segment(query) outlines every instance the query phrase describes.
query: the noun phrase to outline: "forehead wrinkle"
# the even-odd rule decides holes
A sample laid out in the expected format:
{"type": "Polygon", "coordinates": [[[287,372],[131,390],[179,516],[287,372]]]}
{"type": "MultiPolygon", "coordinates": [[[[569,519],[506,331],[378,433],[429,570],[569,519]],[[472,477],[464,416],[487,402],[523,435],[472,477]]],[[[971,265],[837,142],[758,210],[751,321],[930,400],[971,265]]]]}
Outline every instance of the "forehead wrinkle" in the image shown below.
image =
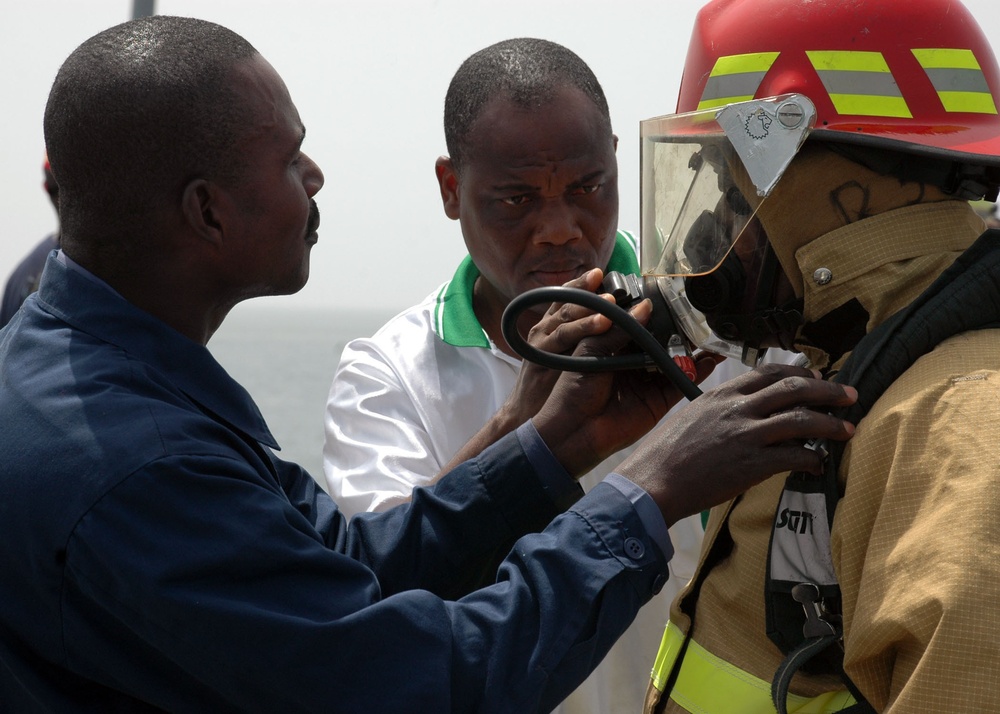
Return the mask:
{"type": "Polygon", "coordinates": [[[552,164],[548,176],[549,188],[551,188],[553,183],[556,179],[556,177],[559,167],[558,162],[552,162],[552,164]]]}
{"type": "MultiPolygon", "coordinates": [[[[551,158],[540,159],[536,155],[531,163],[507,166],[491,183],[494,190],[529,192],[530,191],[549,192],[583,184],[607,173],[606,169],[591,167],[590,171],[583,168],[577,169],[578,157],[551,158]],[[565,178],[560,184],[560,176],[565,178]]],[[[582,162],[588,157],[579,157],[582,162]]]]}

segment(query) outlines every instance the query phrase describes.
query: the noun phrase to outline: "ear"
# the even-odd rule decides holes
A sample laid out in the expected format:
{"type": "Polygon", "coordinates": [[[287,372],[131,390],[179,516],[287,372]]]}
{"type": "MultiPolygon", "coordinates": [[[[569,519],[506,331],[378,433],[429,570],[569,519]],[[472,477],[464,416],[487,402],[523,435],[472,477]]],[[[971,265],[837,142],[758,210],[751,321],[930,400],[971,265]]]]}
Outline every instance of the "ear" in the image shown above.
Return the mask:
{"type": "Polygon", "coordinates": [[[612,134],[613,144],[613,148],[616,154],[617,150],[618,142],[618,138],[616,134],[612,134]]]}
{"type": "Polygon", "coordinates": [[[458,220],[460,215],[459,179],[452,160],[448,157],[442,156],[435,161],[435,171],[438,181],[445,214],[452,220],[458,220]]]}
{"type": "Polygon", "coordinates": [[[190,230],[197,236],[214,244],[221,245],[224,238],[225,208],[228,203],[223,191],[219,186],[204,179],[196,179],[186,185],[182,194],[182,212],[184,220],[190,230]]]}

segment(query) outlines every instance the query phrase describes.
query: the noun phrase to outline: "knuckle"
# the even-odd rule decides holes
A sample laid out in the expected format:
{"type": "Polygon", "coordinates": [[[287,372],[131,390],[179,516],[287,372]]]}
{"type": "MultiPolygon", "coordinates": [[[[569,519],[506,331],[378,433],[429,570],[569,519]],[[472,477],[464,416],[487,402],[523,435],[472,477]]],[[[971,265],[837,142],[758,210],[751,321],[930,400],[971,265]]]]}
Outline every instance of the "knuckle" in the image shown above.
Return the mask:
{"type": "Polygon", "coordinates": [[[809,385],[809,381],[805,378],[800,376],[787,376],[776,383],[775,387],[781,394],[791,398],[801,397],[804,391],[808,389],[809,385]]]}
{"type": "Polygon", "coordinates": [[[556,313],[561,322],[565,323],[574,319],[573,306],[567,303],[563,303],[557,310],[556,313]]]}
{"type": "Polygon", "coordinates": [[[539,323],[529,329],[527,336],[528,343],[537,344],[542,338],[546,334],[541,323],[539,323]]]}
{"type": "Polygon", "coordinates": [[[777,379],[787,376],[785,370],[786,366],[779,363],[766,363],[759,365],[756,369],[762,374],[777,379]]]}
{"type": "Polygon", "coordinates": [[[802,407],[793,409],[789,413],[789,417],[793,427],[799,430],[805,430],[815,426],[815,413],[808,409],[802,407]]]}

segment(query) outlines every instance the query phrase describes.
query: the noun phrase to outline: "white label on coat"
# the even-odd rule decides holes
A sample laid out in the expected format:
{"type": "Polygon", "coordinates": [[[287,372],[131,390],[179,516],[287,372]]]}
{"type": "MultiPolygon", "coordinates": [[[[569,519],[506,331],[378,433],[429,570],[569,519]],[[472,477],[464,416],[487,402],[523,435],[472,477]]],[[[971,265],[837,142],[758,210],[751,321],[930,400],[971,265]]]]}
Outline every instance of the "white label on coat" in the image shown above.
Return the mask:
{"type": "Polygon", "coordinates": [[[783,494],[774,527],[771,557],[771,575],[772,579],[794,582],[810,582],[820,585],[831,585],[837,582],[833,567],[830,546],[830,531],[827,517],[825,495],[818,493],[803,493],[785,490],[783,494]]]}

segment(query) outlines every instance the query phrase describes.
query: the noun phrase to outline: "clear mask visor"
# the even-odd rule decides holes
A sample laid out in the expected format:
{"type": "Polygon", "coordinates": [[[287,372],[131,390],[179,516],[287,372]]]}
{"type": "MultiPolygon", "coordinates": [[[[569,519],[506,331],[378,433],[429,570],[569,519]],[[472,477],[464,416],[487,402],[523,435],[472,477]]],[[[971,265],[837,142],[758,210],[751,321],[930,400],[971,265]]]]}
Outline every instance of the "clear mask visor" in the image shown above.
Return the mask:
{"type": "Polygon", "coordinates": [[[730,251],[759,203],[771,192],[815,123],[815,109],[809,99],[801,95],[782,95],[702,111],[658,117],[640,122],[641,158],[641,270],[646,275],[683,276],[703,274],[716,269],[730,251]]]}
{"type": "Polygon", "coordinates": [[[714,334],[701,313],[686,300],[684,279],[716,271],[741,239],[752,244],[737,251],[745,264],[746,256],[759,253],[761,238],[754,216],[757,209],[774,188],[815,124],[815,109],[810,100],[802,95],[782,95],[684,114],[662,116],[640,122],[641,158],[641,248],[640,267],[643,275],[657,276],[660,289],[692,345],[751,363],[763,356],[747,356],[742,345],[714,334]]]}

